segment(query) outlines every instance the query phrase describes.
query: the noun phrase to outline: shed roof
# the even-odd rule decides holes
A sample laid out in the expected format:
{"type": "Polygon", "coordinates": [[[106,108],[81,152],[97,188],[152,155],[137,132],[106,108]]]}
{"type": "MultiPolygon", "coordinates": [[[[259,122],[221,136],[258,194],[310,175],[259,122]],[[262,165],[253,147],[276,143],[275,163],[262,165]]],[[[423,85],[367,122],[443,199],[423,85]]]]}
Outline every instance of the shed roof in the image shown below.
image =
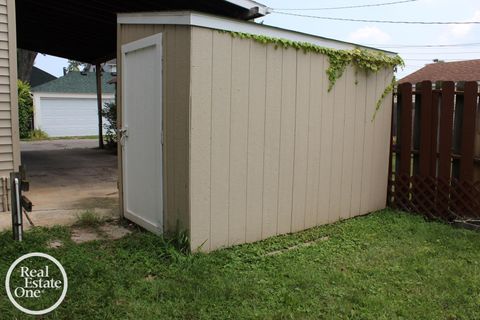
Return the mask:
{"type": "Polygon", "coordinates": [[[40,85],[53,80],[58,79],[55,76],[45,71],[34,66],[31,73],[30,82],[31,87],[39,86],[40,85]]]}
{"type": "Polygon", "coordinates": [[[399,80],[399,83],[406,83],[404,82],[416,83],[427,80],[434,82],[439,81],[452,81],[456,82],[463,81],[480,81],[480,59],[476,59],[474,60],[470,60],[450,62],[440,62],[429,64],[409,75],[399,80]]]}
{"type": "Polygon", "coordinates": [[[266,6],[250,0],[109,0],[16,0],[17,44],[19,48],[25,49],[90,63],[103,62],[116,56],[117,13],[162,11],[167,10],[193,10],[210,13],[242,20],[248,20],[266,14],[266,6]]]}
{"type": "MultiPolygon", "coordinates": [[[[96,76],[95,72],[87,72],[85,73],[73,71],[66,74],[66,75],[54,80],[32,88],[31,91],[34,92],[74,93],[81,94],[89,93],[96,94],[96,76]]],[[[115,86],[107,83],[114,77],[109,73],[103,73],[102,78],[102,93],[111,94],[115,93],[115,86]]]]}
{"type": "Polygon", "coordinates": [[[287,29],[257,23],[250,21],[241,21],[234,19],[208,14],[191,11],[163,11],[161,12],[147,12],[118,14],[117,21],[121,24],[149,24],[172,25],[184,25],[201,27],[226,31],[238,32],[284,39],[300,42],[305,42],[324,47],[350,50],[348,49],[361,48],[382,52],[388,55],[393,55],[397,53],[380,49],[316,35],[287,29]]]}

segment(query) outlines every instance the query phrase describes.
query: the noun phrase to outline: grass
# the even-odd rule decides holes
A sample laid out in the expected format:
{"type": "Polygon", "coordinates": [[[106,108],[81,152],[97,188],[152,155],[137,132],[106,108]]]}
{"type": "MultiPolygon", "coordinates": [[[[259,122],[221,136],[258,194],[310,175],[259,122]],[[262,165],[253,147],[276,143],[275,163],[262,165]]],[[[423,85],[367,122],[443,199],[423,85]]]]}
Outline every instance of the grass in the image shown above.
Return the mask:
{"type": "MultiPolygon", "coordinates": [[[[425,222],[421,217],[386,210],[374,214],[308,230],[297,234],[277,237],[254,244],[244,245],[207,254],[184,255],[173,248],[172,244],[153,234],[137,231],[118,241],[98,241],[77,245],[69,239],[70,229],[62,227],[47,229],[39,228],[26,233],[24,243],[12,243],[10,233],[0,234],[0,273],[3,278],[9,265],[21,254],[36,251],[52,254],[64,265],[69,277],[69,290],[66,299],[60,307],[46,318],[58,319],[328,319],[471,319],[480,317],[480,234],[435,222],[425,222]],[[45,244],[52,239],[61,239],[65,244],[61,249],[48,249],[45,244]]],[[[0,299],[0,312],[2,319],[24,318],[22,314],[14,308],[3,294],[0,299]]],[[[5,293],[2,280],[0,291],[5,293]]]]}
{"type": "Polygon", "coordinates": [[[98,135],[84,136],[70,136],[54,137],[50,137],[44,132],[41,130],[37,129],[33,131],[32,130],[32,134],[31,138],[26,138],[21,140],[24,141],[29,141],[50,140],[71,140],[86,139],[84,140],[98,139],[98,135]]]}
{"type": "Polygon", "coordinates": [[[103,222],[104,224],[104,219],[93,210],[92,209],[88,209],[84,211],[77,215],[77,221],[75,222],[75,226],[82,227],[90,227],[94,228],[100,226],[103,222]]]}

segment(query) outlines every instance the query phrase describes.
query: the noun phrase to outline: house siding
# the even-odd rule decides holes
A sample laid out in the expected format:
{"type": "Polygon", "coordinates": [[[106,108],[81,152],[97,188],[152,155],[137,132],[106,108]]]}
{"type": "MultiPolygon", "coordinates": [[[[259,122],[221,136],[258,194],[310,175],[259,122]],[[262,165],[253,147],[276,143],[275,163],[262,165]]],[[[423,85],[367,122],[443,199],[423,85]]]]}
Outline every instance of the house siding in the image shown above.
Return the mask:
{"type": "Polygon", "coordinates": [[[14,0],[0,0],[0,211],[8,211],[8,193],[5,192],[8,186],[3,186],[12,171],[17,171],[20,164],[20,154],[18,124],[18,104],[17,81],[16,42],[15,9],[15,4],[14,0]]]}
{"type": "MultiPolygon", "coordinates": [[[[168,26],[158,25],[119,24],[117,30],[118,40],[117,63],[121,67],[121,45],[159,33],[163,33],[163,103],[164,157],[163,177],[164,181],[164,231],[168,233],[187,229],[189,225],[188,176],[188,147],[189,139],[188,122],[189,124],[188,110],[190,95],[190,27],[169,25],[168,26]]],[[[121,102],[121,86],[119,84],[117,94],[118,123],[121,123],[121,102]]],[[[119,70],[117,83],[121,84],[121,70],[119,70]]],[[[121,172],[121,150],[119,150],[119,167],[121,172]]],[[[123,190],[121,180],[119,190],[123,190]]]]}
{"type": "Polygon", "coordinates": [[[327,91],[328,80],[325,72],[329,61],[325,56],[288,48],[277,48],[247,39],[233,38],[230,34],[192,26],[191,37],[190,163],[189,169],[190,231],[191,249],[207,251],[240,243],[257,241],[275,235],[298,231],[385,208],[387,185],[391,106],[391,95],[386,97],[374,121],[372,121],[377,100],[391,80],[392,72],[387,70],[367,75],[349,67],[330,92],[327,91]]]}

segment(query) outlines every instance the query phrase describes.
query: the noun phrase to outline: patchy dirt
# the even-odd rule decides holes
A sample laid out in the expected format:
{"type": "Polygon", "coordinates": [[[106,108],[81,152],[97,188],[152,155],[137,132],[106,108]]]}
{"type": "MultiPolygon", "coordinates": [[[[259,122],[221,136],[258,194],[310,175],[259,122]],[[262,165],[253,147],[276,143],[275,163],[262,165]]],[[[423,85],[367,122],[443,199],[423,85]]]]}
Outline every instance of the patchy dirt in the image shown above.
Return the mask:
{"type": "Polygon", "coordinates": [[[131,233],[132,231],[120,225],[113,223],[105,223],[97,228],[87,227],[73,227],[71,239],[76,243],[81,243],[98,240],[116,240],[122,238],[127,235],[131,233]]]}
{"type": "Polygon", "coordinates": [[[48,242],[47,245],[48,248],[56,249],[62,247],[64,245],[62,241],[60,240],[52,240],[48,242]]]}
{"type": "Polygon", "coordinates": [[[95,230],[91,228],[73,228],[72,231],[71,240],[78,244],[86,242],[98,240],[102,240],[103,236],[101,235],[95,230]]]}
{"type": "Polygon", "coordinates": [[[101,232],[105,234],[109,239],[114,240],[122,238],[132,232],[128,229],[119,225],[113,224],[105,224],[100,227],[101,232]]]}

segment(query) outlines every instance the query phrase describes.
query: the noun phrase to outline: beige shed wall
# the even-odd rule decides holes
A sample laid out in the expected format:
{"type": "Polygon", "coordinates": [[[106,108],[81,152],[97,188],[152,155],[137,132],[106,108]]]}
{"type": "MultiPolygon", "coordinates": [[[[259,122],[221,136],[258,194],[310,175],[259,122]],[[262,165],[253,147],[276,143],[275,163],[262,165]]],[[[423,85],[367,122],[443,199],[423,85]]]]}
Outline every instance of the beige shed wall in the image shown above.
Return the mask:
{"type": "MultiPolygon", "coordinates": [[[[173,232],[177,230],[183,230],[188,228],[188,212],[189,208],[188,193],[188,112],[190,89],[190,27],[186,26],[142,25],[125,25],[119,24],[117,32],[117,60],[117,65],[121,66],[121,45],[155,34],[163,33],[163,104],[164,158],[164,232],[173,232]]],[[[121,103],[121,71],[119,67],[117,99],[118,123],[121,123],[121,103]]],[[[121,173],[121,150],[119,150],[119,167],[121,173]]],[[[122,191],[121,180],[119,184],[122,191]]]]}
{"type": "Polygon", "coordinates": [[[351,68],[339,79],[331,92],[327,92],[328,80],[325,73],[329,59],[322,55],[264,45],[251,40],[233,38],[230,34],[192,26],[191,37],[190,164],[189,172],[190,198],[190,232],[192,249],[207,251],[226,246],[264,239],[271,236],[292,232],[385,208],[387,184],[391,105],[391,96],[386,97],[375,121],[371,121],[377,100],[391,80],[392,72],[387,71],[366,75],[351,68]]]}
{"type": "MultiPolygon", "coordinates": [[[[18,127],[18,105],[17,82],[16,32],[15,11],[15,4],[14,0],[0,0],[0,211],[5,211],[9,210],[7,204],[8,192],[6,192],[2,184],[5,183],[11,172],[18,170],[20,163],[19,134],[18,127]]],[[[9,188],[7,183],[5,188],[9,188]]]]}

